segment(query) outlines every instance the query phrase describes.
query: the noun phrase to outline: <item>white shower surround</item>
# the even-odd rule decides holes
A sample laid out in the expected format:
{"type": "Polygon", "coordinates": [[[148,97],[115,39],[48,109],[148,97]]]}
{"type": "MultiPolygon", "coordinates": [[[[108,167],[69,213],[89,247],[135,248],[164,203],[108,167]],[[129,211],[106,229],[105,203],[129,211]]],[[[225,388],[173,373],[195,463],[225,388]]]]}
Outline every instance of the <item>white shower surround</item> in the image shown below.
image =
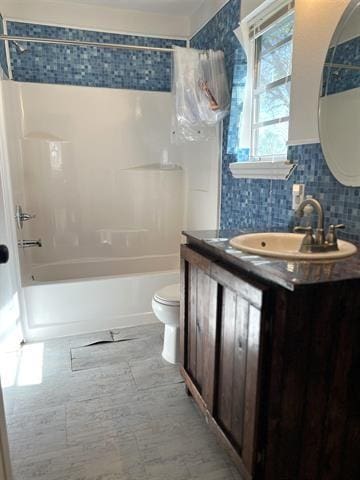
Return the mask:
{"type": "Polygon", "coordinates": [[[184,177],[182,169],[162,169],[160,165],[165,149],[174,165],[180,164],[180,149],[171,144],[171,97],[170,93],[54,85],[22,84],[20,88],[23,119],[22,153],[26,204],[22,206],[37,215],[36,219],[25,224],[24,234],[29,238],[43,238],[43,248],[26,250],[26,256],[31,256],[31,264],[45,264],[87,258],[136,257],[177,252],[184,213],[184,177]]]}
{"type": "Polygon", "coordinates": [[[23,325],[26,340],[37,341],[49,338],[152,322],[156,321],[151,308],[151,299],[156,290],[178,281],[178,257],[181,229],[217,229],[218,213],[219,153],[219,137],[215,136],[213,140],[192,145],[172,145],[170,140],[171,124],[171,94],[167,93],[10,82],[4,82],[4,95],[6,100],[7,132],[11,161],[14,204],[21,203],[25,210],[38,214],[36,220],[26,223],[18,239],[42,238],[45,246],[40,249],[26,249],[20,252],[24,292],[27,310],[23,325]],[[181,167],[170,171],[157,167],[163,149],[168,149],[170,160],[181,167]]]}

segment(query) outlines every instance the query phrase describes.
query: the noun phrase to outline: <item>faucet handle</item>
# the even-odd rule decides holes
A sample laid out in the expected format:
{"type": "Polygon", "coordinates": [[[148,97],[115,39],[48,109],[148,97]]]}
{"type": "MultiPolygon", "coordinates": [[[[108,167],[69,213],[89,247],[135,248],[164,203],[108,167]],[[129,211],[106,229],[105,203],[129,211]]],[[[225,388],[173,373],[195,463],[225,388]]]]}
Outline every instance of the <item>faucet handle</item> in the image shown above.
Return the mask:
{"type": "Polygon", "coordinates": [[[302,241],[300,248],[300,252],[312,252],[313,247],[315,243],[315,239],[313,233],[313,228],[310,226],[298,226],[294,228],[294,232],[305,233],[305,235],[302,241]]]}
{"type": "Polygon", "coordinates": [[[337,239],[336,230],[340,229],[344,229],[346,228],[344,224],[333,225],[333,224],[329,226],[329,230],[327,235],[326,237],[326,241],[328,245],[328,246],[337,248],[337,239]]]}
{"type": "Polygon", "coordinates": [[[346,228],[345,224],[341,224],[335,225],[331,224],[329,227],[329,234],[335,234],[336,230],[340,229],[344,229],[346,228]]]}

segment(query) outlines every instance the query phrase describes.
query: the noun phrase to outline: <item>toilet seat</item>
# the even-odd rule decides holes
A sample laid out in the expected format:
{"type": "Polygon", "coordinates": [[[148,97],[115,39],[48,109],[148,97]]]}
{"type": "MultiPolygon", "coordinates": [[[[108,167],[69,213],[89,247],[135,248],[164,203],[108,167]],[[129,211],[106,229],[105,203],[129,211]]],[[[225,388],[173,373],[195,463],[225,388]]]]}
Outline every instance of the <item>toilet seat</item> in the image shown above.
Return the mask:
{"type": "Polygon", "coordinates": [[[164,335],[162,357],[168,362],[172,364],[178,363],[180,358],[179,349],[179,340],[180,308],[180,284],[173,284],[161,289],[155,293],[152,302],[152,308],[154,313],[158,320],[164,324],[164,335]]]}
{"type": "Polygon", "coordinates": [[[155,293],[154,298],[155,301],[164,305],[171,306],[179,306],[180,304],[180,284],[174,284],[165,287],[155,293]]]}

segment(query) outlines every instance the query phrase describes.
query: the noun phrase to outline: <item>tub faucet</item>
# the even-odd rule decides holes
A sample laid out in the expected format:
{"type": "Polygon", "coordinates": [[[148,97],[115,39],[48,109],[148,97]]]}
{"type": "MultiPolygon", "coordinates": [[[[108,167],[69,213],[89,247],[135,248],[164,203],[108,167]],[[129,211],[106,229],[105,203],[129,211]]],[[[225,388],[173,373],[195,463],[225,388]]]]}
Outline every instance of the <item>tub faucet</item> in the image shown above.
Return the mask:
{"type": "Polygon", "coordinates": [[[327,245],[325,240],[324,227],[324,213],[323,208],[320,202],[313,198],[308,198],[303,201],[297,209],[296,214],[301,217],[304,215],[304,209],[307,205],[311,205],[314,209],[318,215],[318,223],[316,228],[314,234],[311,226],[307,227],[298,226],[293,230],[296,232],[303,232],[306,234],[302,243],[300,250],[302,252],[323,252],[328,250],[327,245]]]}
{"type": "Polygon", "coordinates": [[[21,248],[36,247],[34,246],[41,247],[42,247],[42,240],[40,239],[38,240],[24,240],[18,241],[18,247],[21,248]]]}

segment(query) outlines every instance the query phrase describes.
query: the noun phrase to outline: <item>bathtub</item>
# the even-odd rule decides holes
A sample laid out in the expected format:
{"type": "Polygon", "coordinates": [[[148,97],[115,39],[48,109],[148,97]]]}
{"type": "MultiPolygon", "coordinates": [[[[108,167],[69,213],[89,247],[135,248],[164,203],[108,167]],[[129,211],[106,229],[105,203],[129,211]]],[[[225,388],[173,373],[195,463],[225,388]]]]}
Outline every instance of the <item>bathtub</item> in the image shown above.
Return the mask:
{"type": "Polygon", "coordinates": [[[26,305],[26,315],[25,336],[27,341],[39,341],[62,336],[74,335],[115,328],[151,323],[156,321],[151,308],[152,297],[156,290],[170,284],[179,282],[179,255],[162,255],[156,256],[131,258],[87,259],[33,266],[30,276],[24,284],[24,293],[26,305]]]}

